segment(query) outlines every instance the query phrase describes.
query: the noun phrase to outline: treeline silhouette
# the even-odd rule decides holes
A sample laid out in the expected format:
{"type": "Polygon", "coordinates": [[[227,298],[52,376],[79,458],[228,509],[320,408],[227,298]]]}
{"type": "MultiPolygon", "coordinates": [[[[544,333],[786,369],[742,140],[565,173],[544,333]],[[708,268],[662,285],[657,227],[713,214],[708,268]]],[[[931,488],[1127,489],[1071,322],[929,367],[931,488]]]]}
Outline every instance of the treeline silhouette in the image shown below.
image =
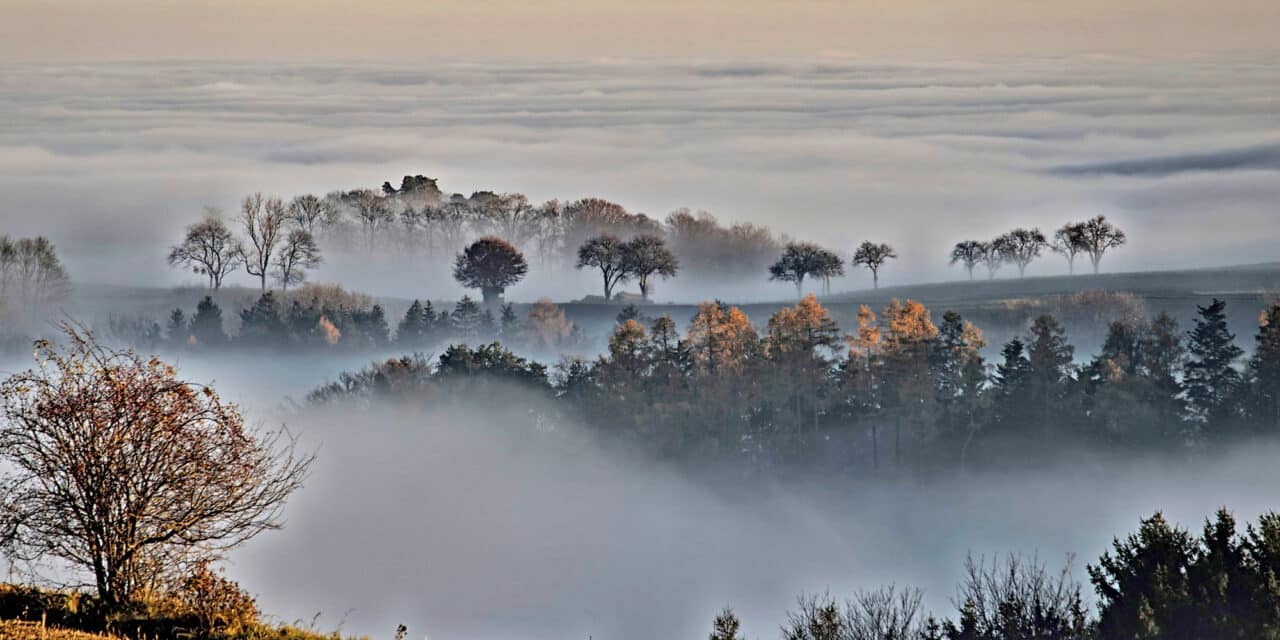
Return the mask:
{"type": "Polygon", "coordinates": [[[551,398],[561,414],[674,458],[725,457],[756,467],[827,461],[843,469],[937,469],[999,466],[1052,457],[1071,447],[1188,450],[1249,436],[1274,433],[1280,426],[1280,305],[1271,304],[1260,319],[1253,355],[1247,359],[1226,324],[1225,303],[1217,300],[1200,308],[1193,328],[1185,334],[1170,316],[1113,321],[1098,355],[1080,364],[1061,324],[1050,314],[1035,318],[1026,335],[1009,340],[991,364],[984,357],[982,331],[951,311],[937,325],[923,304],[894,301],[878,316],[864,305],[854,331],[844,332],[812,295],[775,313],[760,332],[740,309],[716,301],[702,304],[682,335],[668,315],[644,325],[638,318],[622,319],[598,358],[566,357],[549,369],[519,357],[498,343],[473,349],[464,344],[451,346],[434,364],[422,355],[377,363],[314,391],[310,400],[321,403],[347,397],[430,397],[441,382],[465,371],[472,378],[514,379],[551,398]]]}
{"type": "MultiPolygon", "coordinates": [[[[924,611],[921,591],[893,586],[859,592],[842,603],[828,593],[801,596],[781,629],[782,640],[1254,640],[1280,637],[1280,514],[1266,513],[1240,533],[1234,517],[1224,509],[1206,522],[1199,537],[1171,523],[1159,512],[1141,521],[1138,531],[1113,542],[1112,549],[1086,568],[1096,596],[1096,613],[1085,602],[1082,586],[1073,578],[1070,559],[1060,572],[1051,572],[1040,560],[1013,555],[992,561],[968,559],[953,602],[957,610],[954,618],[936,617],[924,611]]],[[[728,608],[715,618],[710,640],[739,640],[745,638],[735,612],[728,608]]]]}
{"type": "MultiPolygon", "coordinates": [[[[487,304],[498,301],[506,288],[519,282],[530,269],[523,251],[535,252],[541,266],[589,268],[601,271],[603,300],[613,300],[615,286],[630,279],[638,282],[643,300],[650,298],[654,276],[668,278],[685,269],[703,280],[755,274],[794,284],[801,295],[805,279],[822,281],[823,291],[829,294],[831,279],[845,275],[845,265],[868,270],[877,289],[882,268],[899,255],[891,244],[863,241],[848,260],[832,249],[774,234],[769,228],[743,223],[724,226],[710,213],[679,209],[660,220],[600,198],[586,198],[564,203],[554,199],[535,206],[523,194],[480,191],[468,195],[443,193],[434,178],[405,175],[398,188],[385,182],[381,190],[361,189],[285,199],[254,194],[243,199],[239,212],[229,226],[217,209],[207,207],[204,219],[188,226],[183,239],[169,250],[169,264],[206,276],[209,289],[220,289],[225,277],[241,267],[266,291],[269,277],[285,289],[305,282],[308,272],[322,263],[321,244],[334,251],[360,253],[365,260],[393,256],[399,265],[422,257],[428,264],[454,261],[454,278],[466,287],[480,289],[487,304]]],[[[1016,228],[989,241],[967,240],[956,244],[949,254],[951,264],[963,264],[972,280],[976,266],[984,265],[992,279],[1003,265],[1014,264],[1020,275],[1047,250],[1065,256],[1072,274],[1077,256],[1088,256],[1096,273],[1105,253],[1128,242],[1126,234],[1101,215],[1084,221],[1066,223],[1050,239],[1037,228],[1016,228]]]]}

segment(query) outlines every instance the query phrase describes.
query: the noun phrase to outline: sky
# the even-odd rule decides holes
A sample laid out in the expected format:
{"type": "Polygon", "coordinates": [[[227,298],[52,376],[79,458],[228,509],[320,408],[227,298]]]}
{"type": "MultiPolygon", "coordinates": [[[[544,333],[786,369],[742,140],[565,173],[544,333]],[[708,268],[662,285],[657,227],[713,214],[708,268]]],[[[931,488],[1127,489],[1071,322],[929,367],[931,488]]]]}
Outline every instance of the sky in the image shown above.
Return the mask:
{"type": "Polygon", "coordinates": [[[1153,0],[1049,2],[1040,0],[800,0],[704,0],[699,2],[607,0],[589,2],[490,0],[374,0],[363,2],[328,0],[186,0],[178,3],[161,0],[4,0],[0,34],[0,58],[17,59],[213,58],[218,59],[418,59],[435,56],[478,57],[544,57],[792,56],[851,55],[895,58],[1060,55],[1087,52],[1174,55],[1212,51],[1275,51],[1280,7],[1270,0],[1153,0]]]}
{"type": "MultiPolygon", "coordinates": [[[[199,278],[167,268],[165,250],[208,205],[232,212],[248,192],[285,196],[376,186],[410,173],[437,177],[448,192],[523,192],[535,201],[600,196],[659,218],[680,207],[709,211],[725,222],[752,221],[848,255],[863,239],[894,244],[902,258],[882,275],[882,283],[897,284],[960,277],[945,258],[954,241],[989,238],[1015,225],[1055,229],[1066,221],[1104,213],[1130,232],[1130,244],[1107,261],[1113,270],[1275,261],[1274,207],[1280,197],[1280,37],[1280,2],[1073,2],[543,2],[316,2],[0,0],[0,220],[5,234],[48,235],[58,245],[74,280],[126,284],[197,284],[199,278]]],[[[399,264],[356,268],[332,255],[316,276],[386,296],[461,295],[448,277],[422,279],[399,264]]],[[[563,297],[549,282],[584,289],[592,281],[534,274],[514,298],[563,297]]],[[[702,291],[678,278],[659,293],[685,302],[736,291],[702,291]]],[[[1066,272],[1065,263],[1048,256],[1028,271],[1041,276],[1066,272]]],[[[836,290],[866,287],[865,274],[851,274],[836,290]]],[[[787,292],[753,285],[756,295],[785,297],[787,292]]]]}

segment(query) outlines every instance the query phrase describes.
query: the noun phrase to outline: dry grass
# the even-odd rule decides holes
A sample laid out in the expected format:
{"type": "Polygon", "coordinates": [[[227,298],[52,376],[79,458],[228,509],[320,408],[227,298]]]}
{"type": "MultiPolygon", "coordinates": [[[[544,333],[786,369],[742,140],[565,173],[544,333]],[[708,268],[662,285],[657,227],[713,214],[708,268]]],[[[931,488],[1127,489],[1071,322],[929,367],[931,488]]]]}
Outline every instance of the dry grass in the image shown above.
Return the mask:
{"type": "Polygon", "coordinates": [[[49,627],[38,622],[27,622],[8,620],[0,620],[0,640],[120,640],[114,636],[86,633],[78,631],[49,627]]]}

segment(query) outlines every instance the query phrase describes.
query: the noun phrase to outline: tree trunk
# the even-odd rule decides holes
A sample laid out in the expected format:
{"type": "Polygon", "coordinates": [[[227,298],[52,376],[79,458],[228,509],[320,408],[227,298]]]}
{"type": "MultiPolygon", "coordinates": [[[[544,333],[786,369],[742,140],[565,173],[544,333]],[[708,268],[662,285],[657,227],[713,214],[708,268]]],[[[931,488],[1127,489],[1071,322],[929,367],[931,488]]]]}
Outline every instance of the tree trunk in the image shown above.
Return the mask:
{"type": "Polygon", "coordinates": [[[873,289],[878,291],[878,271],[874,268],[872,269],[873,277],[873,289]]]}

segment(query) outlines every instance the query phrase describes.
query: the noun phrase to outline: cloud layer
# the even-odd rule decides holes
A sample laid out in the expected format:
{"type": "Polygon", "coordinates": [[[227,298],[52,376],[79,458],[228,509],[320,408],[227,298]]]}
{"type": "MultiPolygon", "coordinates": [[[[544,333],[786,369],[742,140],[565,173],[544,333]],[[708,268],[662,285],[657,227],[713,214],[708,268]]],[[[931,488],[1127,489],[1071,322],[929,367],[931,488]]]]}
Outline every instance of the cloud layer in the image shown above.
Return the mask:
{"type": "MultiPolygon", "coordinates": [[[[997,64],[971,61],[895,64],[850,60],[723,62],[604,61],[525,64],[441,63],[422,66],[216,63],[127,63],[76,65],[7,65],[0,77],[0,216],[5,232],[52,235],[79,281],[175,283],[188,279],[164,266],[165,249],[206,204],[232,209],[243,194],[256,191],[287,195],[377,184],[410,172],[438,176],[446,189],[521,191],[536,199],[599,195],[659,217],[680,206],[709,210],[723,219],[754,221],[846,252],[863,238],[892,242],[903,258],[884,273],[888,283],[949,277],[945,249],[957,239],[990,236],[1014,224],[1052,227],[1069,218],[1105,213],[1129,230],[1133,244],[1115,255],[1111,270],[1273,260],[1275,203],[1280,195],[1275,156],[1280,144],[1280,67],[1263,60],[1150,61],[1094,56],[997,64]],[[1212,215],[1212,235],[1201,232],[1212,215]]],[[[323,279],[345,279],[381,294],[456,294],[446,276],[403,278],[389,265],[358,273],[321,272],[323,279]]],[[[512,295],[530,299],[552,290],[535,280],[512,295]]],[[[1047,258],[1031,272],[1054,273],[1066,266],[1047,258]]],[[[681,282],[674,290],[689,298],[704,294],[681,282]]],[[[866,286],[857,273],[836,288],[866,286]]]]}

